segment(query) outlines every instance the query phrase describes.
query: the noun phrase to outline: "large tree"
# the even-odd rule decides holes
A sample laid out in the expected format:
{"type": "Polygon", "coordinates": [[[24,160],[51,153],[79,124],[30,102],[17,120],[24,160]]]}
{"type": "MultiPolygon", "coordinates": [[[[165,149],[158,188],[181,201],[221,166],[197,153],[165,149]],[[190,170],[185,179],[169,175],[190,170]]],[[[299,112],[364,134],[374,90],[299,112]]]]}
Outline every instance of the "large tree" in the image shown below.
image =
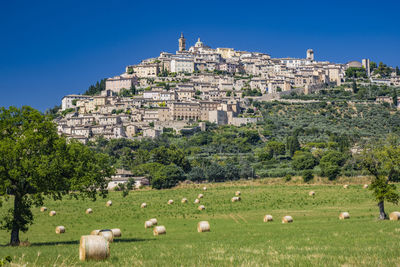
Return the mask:
{"type": "Polygon", "coordinates": [[[35,109],[25,106],[20,109],[15,107],[5,108],[0,108],[0,199],[13,200],[15,204],[9,210],[7,215],[1,220],[1,227],[11,231],[10,245],[19,245],[19,231],[28,231],[28,225],[33,223],[32,205],[38,206],[42,205],[45,197],[50,197],[56,200],[61,200],[63,196],[68,194],[76,198],[81,197],[88,197],[95,200],[97,193],[104,197],[107,193],[107,177],[111,176],[113,171],[107,155],[95,153],[82,144],[75,142],[68,142],[57,134],[56,126],[49,117],[42,115],[35,109]]]}
{"type": "Polygon", "coordinates": [[[362,154],[362,166],[374,177],[370,187],[373,192],[378,204],[380,214],[379,218],[383,220],[388,218],[384,208],[384,202],[387,201],[396,204],[398,204],[400,197],[394,184],[389,183],[395,175],[396,177],[400,172],[400,145],[399,138],[391,134],[386,140],[376,144],[371,144],[365,148],[362,154]]]}

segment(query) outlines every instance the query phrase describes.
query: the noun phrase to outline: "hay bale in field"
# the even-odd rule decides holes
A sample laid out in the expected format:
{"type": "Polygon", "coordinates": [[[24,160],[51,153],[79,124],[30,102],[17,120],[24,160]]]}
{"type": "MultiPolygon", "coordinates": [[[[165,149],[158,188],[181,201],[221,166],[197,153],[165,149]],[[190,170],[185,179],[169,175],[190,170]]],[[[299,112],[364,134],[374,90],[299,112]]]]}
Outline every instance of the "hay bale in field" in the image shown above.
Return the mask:
{"type": "Polygon", "coordinates": [[[208,221],[200,221],[197,226],[197,231],[200,232],[209,232],[210,230],[210,225],[208,221]]]}
{"type": "Polygon", "coordinates": [[[346,184],[344,185],[343,186],[344,189],[348,189],[349,187],[350,186],[346,184]]]}
{"type": "Polygon", "coordinates": [[[207,189],[207,187],[203,187],[203,190],[206,191],[207,189]]]}
{"type": "Polygon", "coordinates": [[[174,203],[174,202],[172,199],[168,200],[167,204],[168,203],[170,205],[174,203]]]}
{"type": "Polygon", "coordinates": [[[98,233],[102,230],[95,230],[91,231],[90,235],[98,235],[98,233]]]}
{"type": "Polygon", "coordinates": [[[54,211],[50,211],[49,215],[51,216],[55,216],[56,214],[56,212],[54,211]]]}
{"type": "Polygon", "coordinates": [[[109,243],[109,242],[102,237],[101,236],[87,235],[85,236],[81,236],[80,242],[79,253],[79,259],[82,261],[90,259],[95,260],[102,260],[108,258],[110,254],[109,243]]]}
{"type": "Polygon", "coordinates": [[[98,234],[100,236],[105,237],[103,238],[107,240],[107,241],[111,243],[112,241],[113,243],[113,236],[114,238],[113,232],[109,229],[103,229],[105,230],[100,230],[98,234]]]}
{"type": "Polygon", "coordinates": [[[194,203],[197,204],[201,203],[200,202],[200,200],[199,199],[195,199],[194,203]]]}
{"type": "Polygon", "coordinates": [[[265,215],[263,221],[265,222],[269,222],[273,221],[273,216],[271,215],[265,215]]]}
{"type": "Polygon", "coordinates": [[[314,191],[310,191],[309,194],[309,196],[314,196],[315,194],[315,192],[314,191]]]}
{"type": "Polygon", "coordinates": [[[152,225],[157,225],[158,223],[157,219],[155,218],[153,218],[148,221],[152,222],[152,225]]]}
{"type": "Polygon", "coordinates": [[[145,221],[144,227],[147,228],[151,228],[153,225],[154,224],[150,221],[145,221]]]}
{"type": "Polygon", "coordinates": [[[204,197],[204,195],[203,194],[199,194],[198,197],[199,199],[204,197]]]}
{"type": "Polygon", "coordinates": [[[113,233],[113,237],[121,237],[122,234],[120,229],[118,228],[113,228],[115,229],[111,229],[112,233],[113,233]]]}
{"type": "Polygon", "coordinates": [[[391,220],[400,220],[400,212],[395,211],[395,212],[390,213],[389,218],[391,220]]]}
{"type": "Polygon", "coordinates": [[[287,215],[288,216],[284,216],[282,219],[282,223],[292,223],[293,222],[293,218],[291,216],[287,215]]]}
{"type": "Polygon", "coordinates": [[[241,201],[241,198],[239,197],[233,197],[231,200],[231,202],[234,202],[241,201]]]}
{"type": "Polygon", "coordinates": [[[43,212],[47,211],[47,207],[42,207],[41,206],[40,211],[43,212]]]}
{"type": "Polygon", "coordinates": [[[146,203],[142,203],[141,206],[141,208],[146,208],[147,206],[147,204],[146,203]]]}
{"type": "Polygon", "coordinates": [[[241,194],[241,192],[240,191],[236,191],[235,194],[235,196],[240,196],[241,194]]]}
{"type": "Polygon", "coordinates": [[[370,186],[368,184],[364,184],[363,187],[365,189],[366,189],[370,186]]]}
{"type": "Polygon", "coordinates": [[[110,200],[106,202],[106,205],[107,207],[112,206],[112,201],[110,200]]]}
{"type": "Polygon", "coordinates": [[[153,233],[155,236],[159,235],[166,234],[166,230],[165,226],[157,226],[153,229],[153,233]]]}
{"type": "Polygon", "coordinates": [[[65,227],[63,226],[57,226],[55,230],[56,234],[60,234],[65,233],[65,227]]]}
{"type": "Polygon", "coordinates": [[[86,214],[90,214],[94,212],[93,211],[91,208],[88,208],[85,212],[86,214]]]}
{"type": "Polygon", "coordinates": [[[348,212],[342,212],[341,214],[340,212],[339,219],[343,220],[344,219],[350,219],[350,216],[348,212]]]}
{"type": "Polygon", "coordinates": [[[199,207],[198,205],[198,210],[204,210],[205,208],[205,206],[204,205],[200,205],[199,207]]]}
{"type": "Polygon", "coordinates": [[[187,203],[188,202],[187,198],[183,198],[181,201],[181,203],[187,203]]]}

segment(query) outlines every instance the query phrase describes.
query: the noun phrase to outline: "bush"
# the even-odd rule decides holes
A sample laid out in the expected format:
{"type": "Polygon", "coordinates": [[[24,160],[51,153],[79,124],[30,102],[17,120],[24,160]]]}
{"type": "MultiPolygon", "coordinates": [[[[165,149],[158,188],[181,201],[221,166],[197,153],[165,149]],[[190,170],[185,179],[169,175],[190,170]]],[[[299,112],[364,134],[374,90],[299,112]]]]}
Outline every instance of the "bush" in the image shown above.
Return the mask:
{"type": "Polygon", "coordinates": [[[313,153],[307,152],[296,151],[293,157],[293,161],[292,163],[293,169],[298,170],[306,170],[313,169],[316,165],[317,164],[316,160],[312,154],[313,153]]]}
{"type": "Polygon", "coordinates": [[[284,178],[285,182],[287,182],[291,181],[292,177],[290,174],[287,174],[284,178]]]}
{"type": "Polygon", "coordinates": [[[171,188],[175,186],[181,181],[185,180],[185,176],[183,170],[179,167],[174,164],[170,164],[162,167],[154,174],[152,181],[152,187],[156,189],[162,189],[171,188]]]}
{"type": "Polygon", "coordinates": [[[303,173],[303,181],[307,183],[313,179],[314,178],[313,171],[311,170],[304,170],[303,173]]]}
{"type": "Polygon", "coordinates": [[[212,182],[221,182],[225,181],[225,169],[220,165],[216,163],[213,163],[207,167],[206,172],[208,180],[212,182]]]}
{"type": "Polygon", "coordinates": [[[199,167],[193,167],[191,171],[190,171],[188,175],[188,179],[194,182],[200,182],[205,180],[206,179],[205,174],[203,169],[199,167]]]}

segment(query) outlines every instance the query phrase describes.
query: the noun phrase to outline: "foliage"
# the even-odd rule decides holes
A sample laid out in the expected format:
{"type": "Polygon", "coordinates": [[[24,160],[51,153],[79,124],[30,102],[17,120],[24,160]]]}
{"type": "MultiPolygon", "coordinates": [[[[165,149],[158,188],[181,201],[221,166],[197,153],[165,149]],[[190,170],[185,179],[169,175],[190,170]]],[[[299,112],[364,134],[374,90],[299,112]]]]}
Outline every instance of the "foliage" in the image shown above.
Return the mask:
{"type": "Polygon", "coordinates": [[[187,174],[188,179],[194,182],[201,182],[206,180],[205,173],[203,169],[203,168],[196,166],[194,167],[193,167],[191,171],[187,174]]]}
{"type": "Polygon", "coordinates": [[[322,157],[320,161],[321,175],[324,176],[328,177],[329,180],[334,180],[339,176],[341,169],[341,168],[345,162],[346,158],[341,152],[333,150],[330,150],[325,153],[322,157]]]}
{"type": "Polygon", "coordinates": [[[160,168],[158,170],[154,175],[151,183],[152,187],[153,188],[158,189],[162,189],[171,188],[175,186],[181,181],[185,180],[185,176],[183,170],[179,167],[174,164],[169,164],[171,165],[164,165],[160,168]]]}
{"type": "Polygon", "coordinates": [[[207,167],[206,172],[207,177],[209,181],[214,182],[221,182],[225,181],[225,168],[220,165],[216,163],[213,163],[207,167]]]}
{"type": "Polygon", "coordinates": [[[102,91],[106,89],[106,82],[107,78],[105,78],[95,83],[97,84],[93,85],[90,85],[86,92],[85,90],[84,96],[85,95],[91,95],[91,96],[95,95],[99,95],[101,92],[102,91]]]}
{"type": "Polygon", "coordinates": [[[308,152],[296,151],[293,157],[292,165],[294,170],[306,170],[313,169],[317,164],[317,162],[312,153],[308,152]]]}
{"type": "Polygon", "coordinates": [[[313,179],[314,177],[312,170],[306,169],[308,170],[304,170],[303,173],[303,181],[307,183],[313,179]]]}
{"type": "Polygon", "coordinates": [[[364,150],[362,156],[362,166],[375,178],[371,184],[370,188],[373,192],[376,200],[380,206],[380,219],[387,219],[383,204],[385,200],[392,203],[398,204],[400,197],[395,185],[389,183],[392,176],[397,176],[400,172],[400,141],[398,136],[389,135],[386,139],[375,144],[369,144],[364,150]]]}
{"type": "Polygon", "coordinates": [[[107,194],[107,181],[106,177],[110,177],[113,173],[108,157],[103,154],[94,153],[88,147],[76,142],[67,143],[65,139],[59,137],[54,123],[47,117],[43,116],[37,111],[29,107],[25,106],[20,109],[13,107],[0,109],[0,195],[8,199],[8,195],[14,195],[14,208],[10,209],[7,214],[1,222],[1,228],[11,230],[11,245],[19,245],[19,231],[28,231],[28,225],[32,223],[33,217],[31,210],[32,205],[42,205],[45,195],[57,200],[62,199],[63,195],[69,195],[76,198],[81,197],[88,197],[95,200],[98,192],[102,197],[107,194]]]}
{"type": "Polygon", "coordinates": [[[351,78],[367,78],[366,70],[363,68],[351,67],[347,69],[345,75],[346,73],[346,77],[351,78]]]}

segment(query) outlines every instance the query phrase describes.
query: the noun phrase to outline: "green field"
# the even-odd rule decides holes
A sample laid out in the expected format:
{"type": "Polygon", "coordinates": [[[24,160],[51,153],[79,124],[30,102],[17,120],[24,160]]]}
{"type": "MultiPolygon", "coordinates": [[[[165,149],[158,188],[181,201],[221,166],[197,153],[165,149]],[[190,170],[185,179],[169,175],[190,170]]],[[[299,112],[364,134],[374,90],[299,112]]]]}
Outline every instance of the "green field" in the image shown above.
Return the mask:
{"type": "MultiPolygon", "coordinates": [[[[21,235],[21,241],[29,240],[30,246],[14,248],[6,246],[9,241],[9,232],[0,231],[0,258],[11,255],[14,264],[32,266],[72,266],[76,265],[95,266],[285,266],[340,266],[398,266],[400,261],[400,222],[390,221],[377,221],[378,211],[370,191],[362,188],[361,184],[351,185],[349,189],[343,189],[342,185],[300,185],[268,184],[262,180],[255,182],[250,181],[220,184],[207,184],[208,191],[203,192],[202,185],[190,185],[177,189],[157,191],[153,190],[142,190],[132,192],[124,199],[119,192],[111,192],[107,199],[100,199],[95,202],[84,200],[46,201],[45,206],[57,212],[57,216],[52,217],[36,208],[34,212],[35,220],[28,232],[21,235]],[[111,255],[108,260],[100,262],[79,262],[79,236],[89,234],[92,229],[120,228],[123,236],[110,244],[111,255]],[[157,218],[160,225],[165,225],[168,234],[162,236],[153,236],[152,229],[144,229],[144,221],[153,217],[157,218]],[[196,227],[200,220],[209,220],[212,232],[198,233],[196,227]],[[199,193],[203,193],[204,197],[200,202],[207,208],[203,211],[197,210],[198,204],[192,203],[199,193]],[[242,201],[234,203],[230,201],[237,189],[241,191],[242,201]],[[281,218],[285,215],[291,215],[295,221],[290,224],[281,224],[281,218]],[[66,233],[61,235],[55,234],[55,228],[58,224],[66,227],[66,233]],[[348,211],[352,217],[348,220],[338,220],[341,211],[348,211]],[[265,224],[262,217],[267,214],[273,215],[275,221],[265,224]],[[85,208],[93,208],[93,214],[85,215],[85,208]],[[105,202],[109,199],[113,201],[113,207],[106,207],[105,202]],[[185,196],[190,201],[185,205],[179,201],[185,196]],[[148,207],[144,209],[140,208],[141,202],[146,202],[148,207]],[[311,189],[317,194],[312,198],[308,194],[311,189]],[[171,205],[166,204],[170,198],[176,202],[171,205]]],[[[388,213],[400,208],[387,203],[386,208],[388,213]]],[[[0,210],[3,214],[9,207],[10,203],[6,203],[0,210]]]]}

